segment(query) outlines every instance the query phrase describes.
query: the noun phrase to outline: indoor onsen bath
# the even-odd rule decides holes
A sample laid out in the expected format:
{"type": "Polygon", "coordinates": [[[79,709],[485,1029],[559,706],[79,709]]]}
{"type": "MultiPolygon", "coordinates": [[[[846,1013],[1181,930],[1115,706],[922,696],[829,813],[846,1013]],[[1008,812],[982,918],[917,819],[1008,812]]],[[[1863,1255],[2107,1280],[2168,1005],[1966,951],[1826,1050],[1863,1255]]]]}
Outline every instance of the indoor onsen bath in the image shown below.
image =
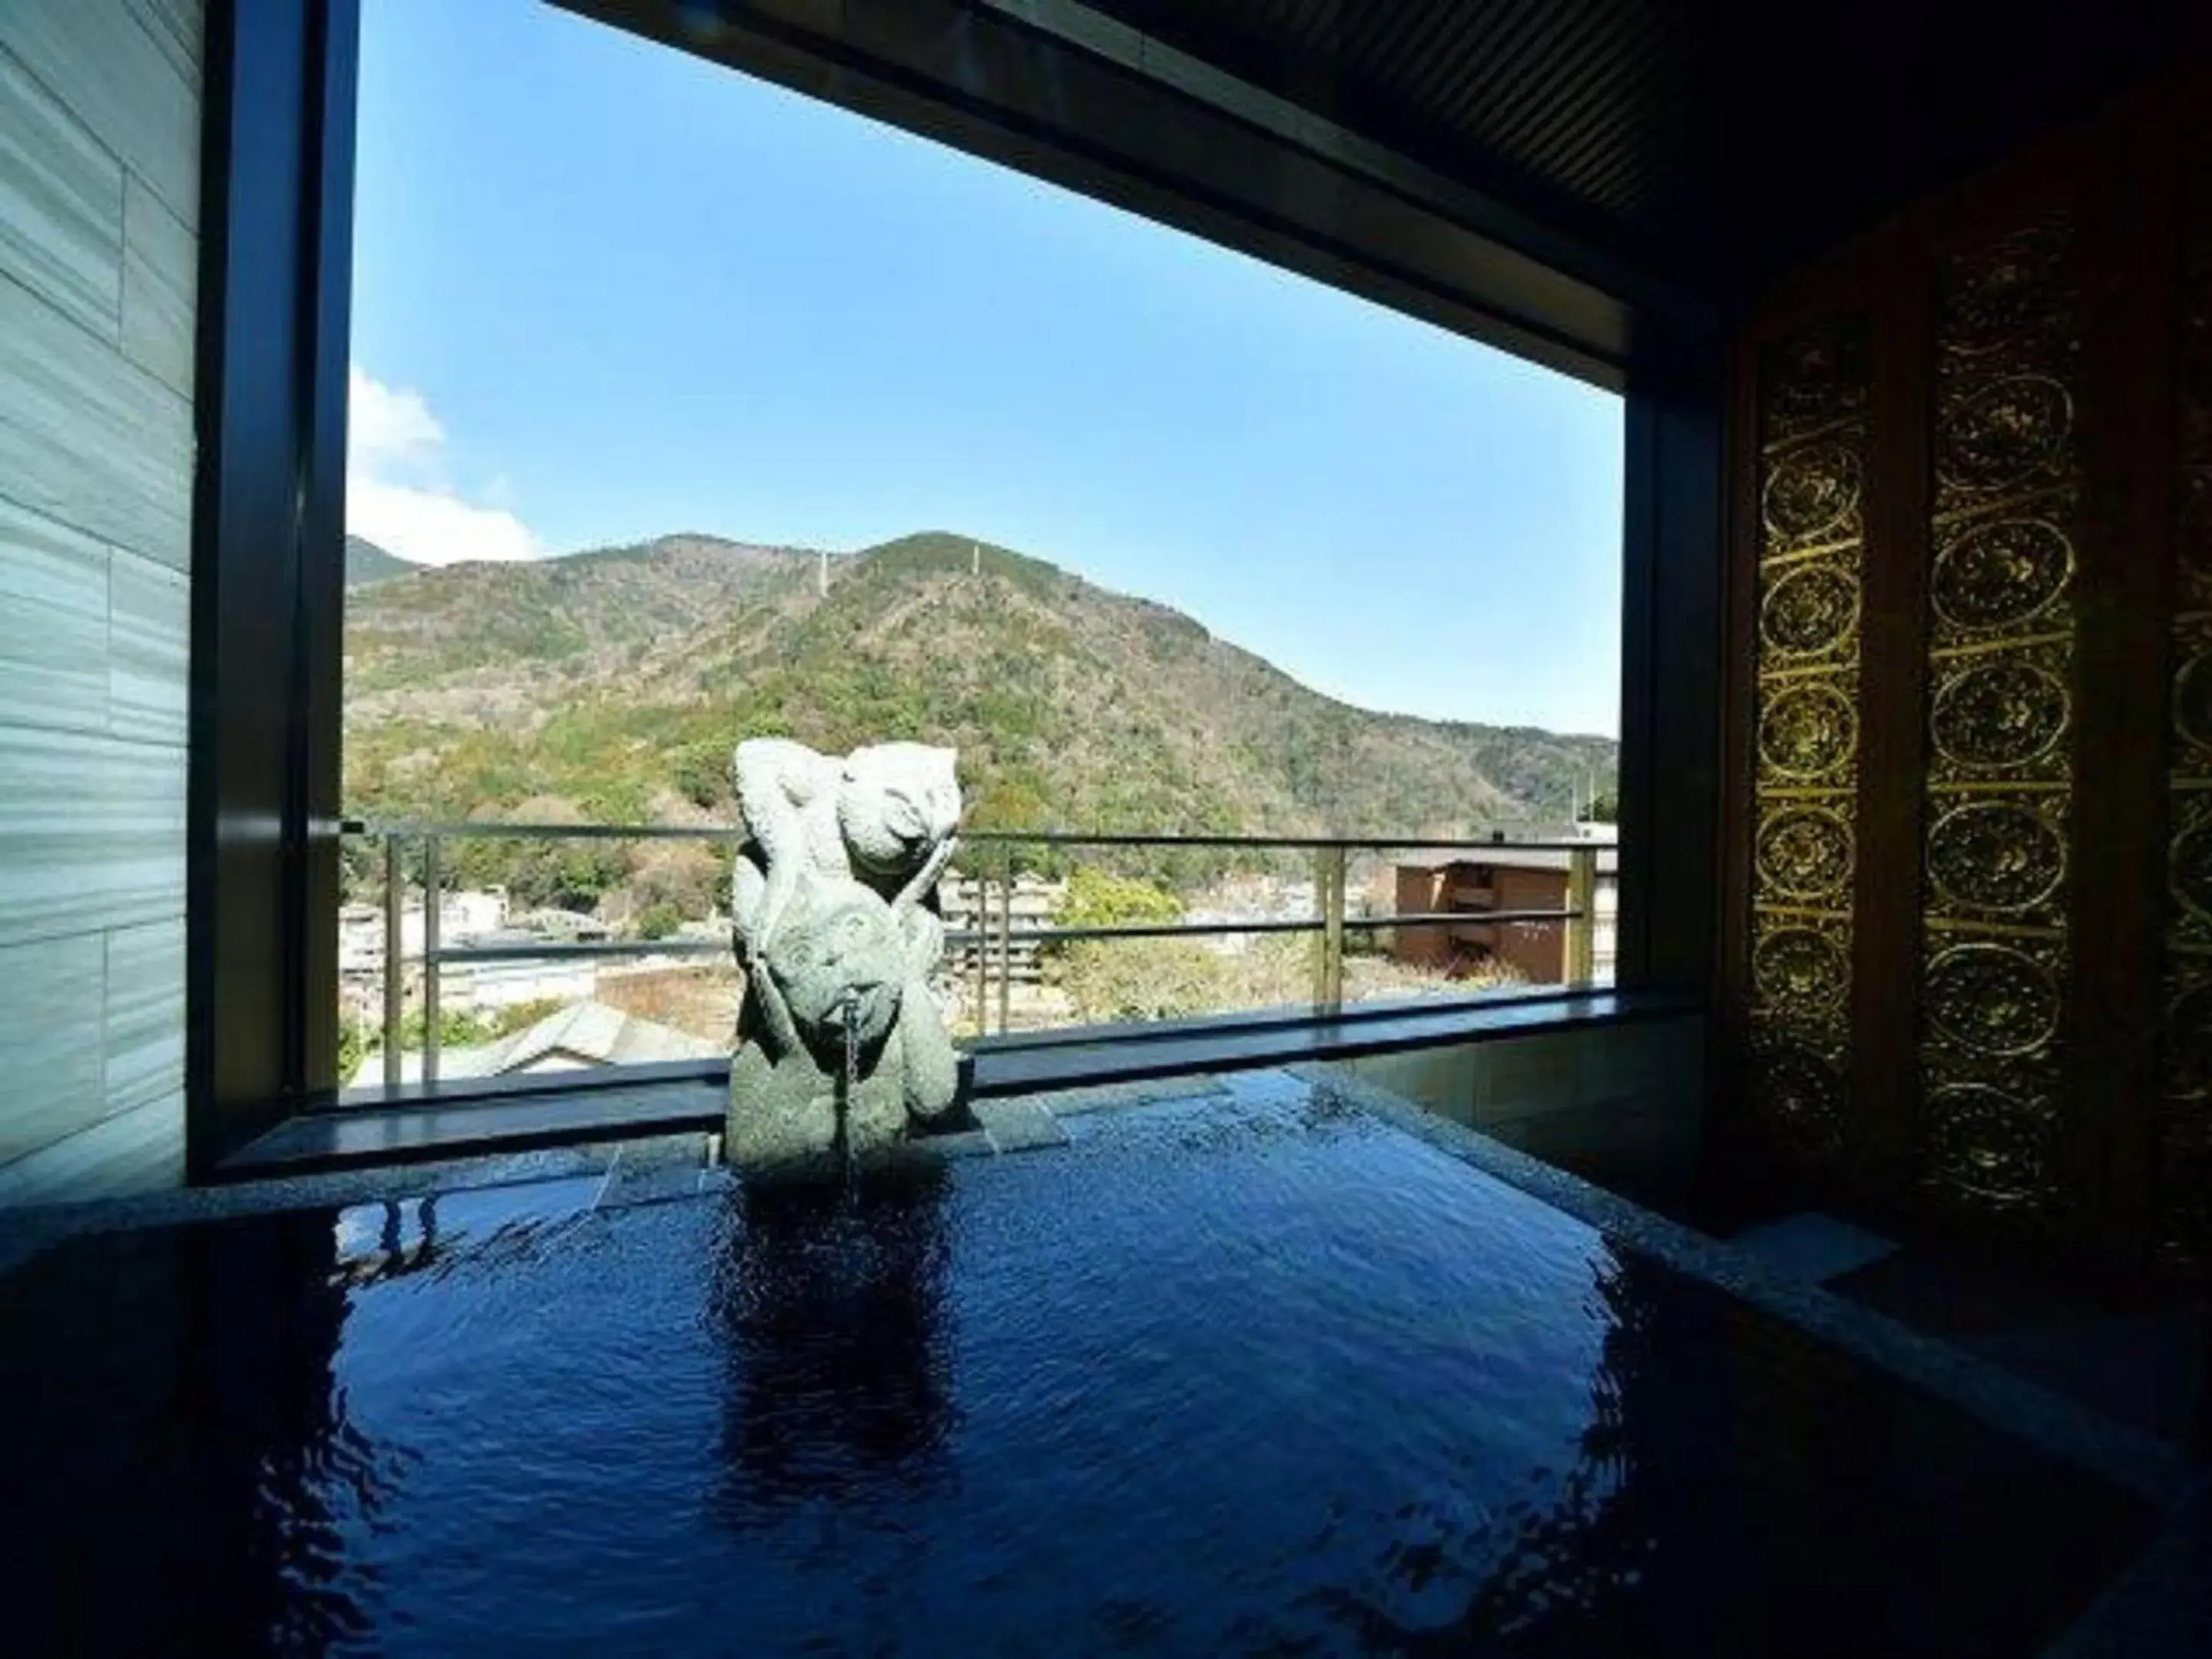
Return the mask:
{"type": "Polygon", "coordinates": [[[15,1531],[6,1568],[21,1651],[470,1650],[1940,1655],[2039,1653],[2148,1539],[2166,1496],[2160,1466],[1862,1318],[1856,1321],[1657,1218],[1333,1067],[1052,1092],[986,1103],[984,1124],[841,1182],[744,1187],[686,1136],[385,1176],[297,1176],[240,1213],[77,1233],[0,1278],[0,1395],[11,1421],[9,1504],[43,1521],[15,1531]]]}
{"type": "Polygon", "coordinates": [[[168,1656],[1476,1656],[1480,1659],[2173,1659],[2212,1655],[2212,16],[2203,0],[241,0],[0,1],[0,1659],[168,1656]]]}

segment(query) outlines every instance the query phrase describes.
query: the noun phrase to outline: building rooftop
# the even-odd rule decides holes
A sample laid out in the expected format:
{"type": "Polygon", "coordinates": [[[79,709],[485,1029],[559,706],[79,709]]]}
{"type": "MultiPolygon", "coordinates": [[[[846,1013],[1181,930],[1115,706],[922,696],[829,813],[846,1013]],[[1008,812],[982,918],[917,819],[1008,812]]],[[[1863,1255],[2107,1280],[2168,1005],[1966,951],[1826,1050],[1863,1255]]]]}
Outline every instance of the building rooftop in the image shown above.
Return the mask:
{"type": "MultiPolygon", "coordinates": [[[[1381,855],[1384,862],[1399,868],[1442,869],[1458,865],[1481,865],[1504,868],[1566,871],[1574,854],[1566,848],[1500,845],[1493,848],[1384,848],[1381,855]]],[[[1588,837],[1596,852],[1595,868],[1600,876],[1618,875],[1618,846],[1609,838],[1588,837]]]]}
{"type": "MultiPolygon", "coordinates": [[[[594,1000],[585,1000],[565,1007],[495,1042],[440,1048],[439,1076],[442,1081],[501,1076],[535,1070],[637,1064],[713,1057],[726,1052],[726,1046],[594,1000]]],[[[368,1054],[349,1082],[351,1087],[372,1086],[383,1081],[383,1057],[380,1052],[368,1054]]],[[[401,1082],[421,1082],[423,1054],[418,1050],[402,1054],[401,1082]]]]}

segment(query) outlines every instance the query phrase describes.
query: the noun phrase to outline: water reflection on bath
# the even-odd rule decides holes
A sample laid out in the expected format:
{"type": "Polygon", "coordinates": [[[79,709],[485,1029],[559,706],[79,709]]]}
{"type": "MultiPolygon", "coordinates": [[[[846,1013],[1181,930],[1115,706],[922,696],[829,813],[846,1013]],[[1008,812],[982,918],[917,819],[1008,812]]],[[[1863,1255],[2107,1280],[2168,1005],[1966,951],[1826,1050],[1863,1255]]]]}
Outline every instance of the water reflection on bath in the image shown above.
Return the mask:
{"type": "Polygon", "coordinates": [[[597,1210],[592,1181],[80,1241],[0,1281],[0,1403],[10,1414],[7,1589],[30,1650],[621,1651],[1482,1651],[1510,1654],[2027,1653],[2133,1547],[2145,1520],[2132,1504],[1291,1079],[1260,1078],[1233,1095],[1074,1119],[1071,1147],[873,1180],[851,1193],[753,1194],[597,1210]]]}

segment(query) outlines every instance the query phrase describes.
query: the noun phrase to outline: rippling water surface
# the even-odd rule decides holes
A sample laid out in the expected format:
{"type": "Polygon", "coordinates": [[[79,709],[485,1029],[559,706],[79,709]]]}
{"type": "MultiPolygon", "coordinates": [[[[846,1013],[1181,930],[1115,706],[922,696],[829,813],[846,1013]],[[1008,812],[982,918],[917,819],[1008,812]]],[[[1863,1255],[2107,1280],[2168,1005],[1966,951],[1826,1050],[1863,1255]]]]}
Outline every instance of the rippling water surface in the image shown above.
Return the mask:
{"type": "Polygon", "coordinates": [[[2131,1504],[1301,1084],[1272,1076],[1196,1101],[1073,1119],[1074,1146],[981,1161],[842,1196],[717,1197],[594,1211],[590,1181],[80,1241],[0,1281],[0,1396],[10,1440],[5,1581],[21,1651],[295,1650],[1039,1654],[1392,1651],[1584,1655],[2024,1654],[2087,1598],[2142,1534],[2131,1504]]]}

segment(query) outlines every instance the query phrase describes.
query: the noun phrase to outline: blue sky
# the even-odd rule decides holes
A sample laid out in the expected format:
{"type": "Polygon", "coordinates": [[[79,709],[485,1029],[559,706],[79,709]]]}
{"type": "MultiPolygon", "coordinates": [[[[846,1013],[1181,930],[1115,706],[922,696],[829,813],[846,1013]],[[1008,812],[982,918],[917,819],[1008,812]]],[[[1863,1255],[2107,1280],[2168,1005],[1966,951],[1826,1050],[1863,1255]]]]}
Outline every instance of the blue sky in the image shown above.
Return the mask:
{"type": "Polygon", "coordinates": [[[1453,718],[1617,732],[1621,417],[1618,399],[1411,319],[1009,171],[526,0],[365,0],[354,319],[352,527],[413,558],[536,556],[680,530],[845,550],[917,529],[953,529],[1053,560],[1108,586],[1170,603],[1323,690],[1365,706],[1453,718]]]}

